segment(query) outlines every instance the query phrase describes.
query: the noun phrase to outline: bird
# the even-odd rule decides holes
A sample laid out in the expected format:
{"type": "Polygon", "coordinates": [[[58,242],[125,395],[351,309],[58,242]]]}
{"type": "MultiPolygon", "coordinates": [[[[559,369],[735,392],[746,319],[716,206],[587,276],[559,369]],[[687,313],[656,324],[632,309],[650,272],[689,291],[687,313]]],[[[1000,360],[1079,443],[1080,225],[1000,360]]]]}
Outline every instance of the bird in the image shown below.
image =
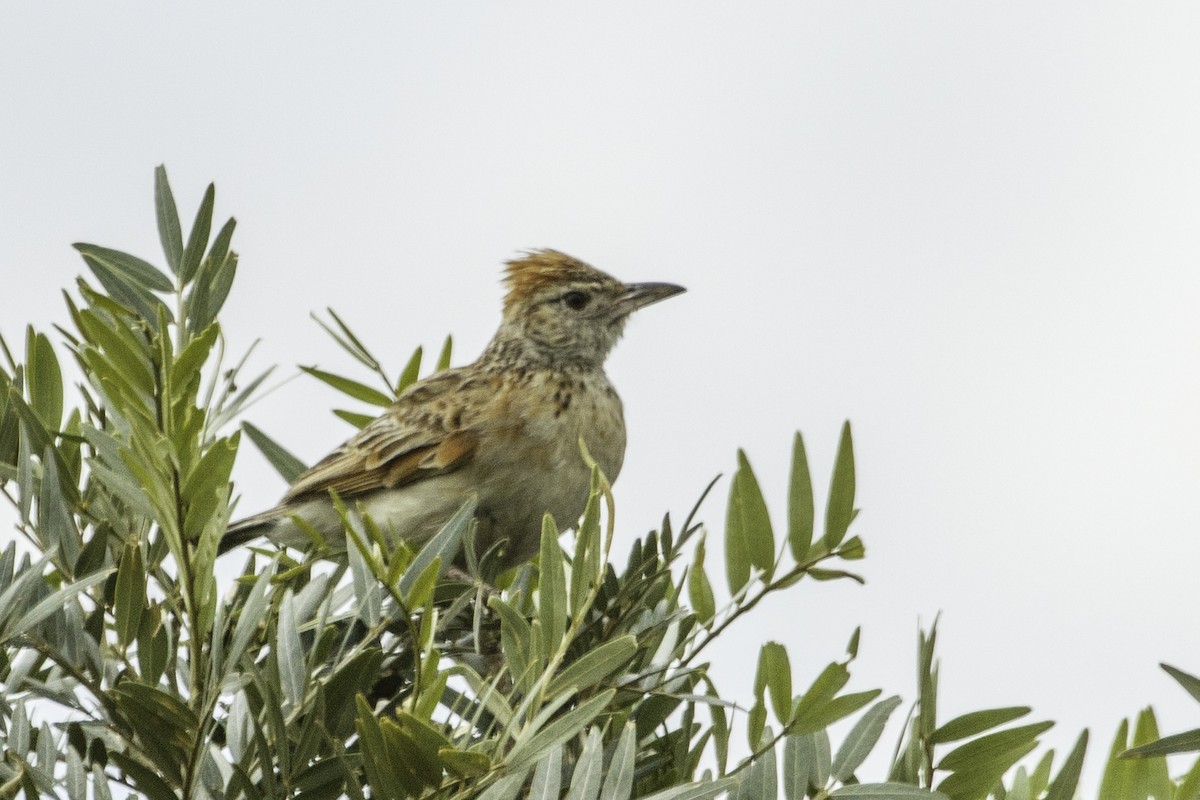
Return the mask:
{"type": "Polygon", "coordinates": [[[543,518],[549,512],[561,533],[577,524],[589,496],[591,472],[580,446],[581,439],[610,483],[620,474],[627,444],[622,401],[603,369],[632,312],[686,291],[682,286],[663,282],[625,283],[559,250],[529,250],[505,264],[502,323],[478,359],[469,365],[437,372],[407,387],[384,412],[307,471],[298,476],[275,508],[230,524],[220,544],[221,553],[264,535],[278,544],[302,547],[313,539],[306,529],[314,530],[332,544],[344,543],[344,526],[333,499],[334,494],[349,508],[368,515],[388,535],[414,549],[430,539],[471,496],[475,499],[476,555],[488,554],[497,572],[527,562],[539,549],[543,518]]]}

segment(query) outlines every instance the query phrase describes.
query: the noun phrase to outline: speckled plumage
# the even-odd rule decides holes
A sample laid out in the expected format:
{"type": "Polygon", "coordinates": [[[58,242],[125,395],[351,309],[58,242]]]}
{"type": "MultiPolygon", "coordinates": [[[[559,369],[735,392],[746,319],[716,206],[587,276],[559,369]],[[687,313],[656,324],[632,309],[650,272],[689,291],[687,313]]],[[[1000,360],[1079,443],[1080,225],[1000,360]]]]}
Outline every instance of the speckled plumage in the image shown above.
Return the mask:
{"type": "Polygon", "coordinates": [[[542,249],[508,263],[502,324],[483,354],[471,365],[437,373],[409,387],[386,411],[295,481],[276,508],[231,525],[222,544],[222,550],[263,534],[283,544],[300,544],[308,540],[292,518],[299,517],[332,541],[342,537],[341,524],[330,500],[332,490],[350,507],[362,508],[388,533],[417,545],[432,536],[471,494],[477,496],[478,548],[483,553],[495,542],[506,539],[501,564],[511,566],[530,558],[537,550],[543,514],[549,511],[561,529],[573,526],[584,511],[590,478],[578,445],[581,437],[610,481],[619,475],[625,452],[625,428],[621,401],[602,368],[633,310],[684,291],[672,284],[626,284],[563,253],[542,249]]]}

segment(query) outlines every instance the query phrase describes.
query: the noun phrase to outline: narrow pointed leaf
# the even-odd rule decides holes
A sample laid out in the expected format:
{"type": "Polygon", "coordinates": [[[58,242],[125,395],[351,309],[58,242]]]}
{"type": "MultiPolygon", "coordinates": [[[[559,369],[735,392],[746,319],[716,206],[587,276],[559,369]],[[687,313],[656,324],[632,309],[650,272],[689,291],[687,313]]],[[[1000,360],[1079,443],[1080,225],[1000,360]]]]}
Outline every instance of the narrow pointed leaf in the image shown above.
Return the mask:
{"type": "Polygon", "coordinates": [[[561,791],[562,771],[562,747],[556,747],[550,749],[538,762],[534,771],[528,800],[559,800],[561,791]]]}
{"type": "Polygon", "coordinates": [[[436,559],[440,560],[440,575],[452,564],[460,549],[464,533],[473,518],[476,506],[476,499],[472,495],[430,540],[421,549],[400,579],[398,587],[401,593],[407,595],[422,572],[436,559]]]}
{"type": "Polygon", "coordinates": [[[1164,663],[1159,666],[1175,679],[1186,692],[1196,701],[1200,703],[1200,679],[1190,674],[1179,669],[1164,663]]]}
{"type": "Polygon", "coordinates": [[[636,725],[629,721],[624,729],[611,758],[599,800],[628,800],[631,796],[636,760],[636,725]]]}
{"type": "Polygon", "coordinates": [[[1052,727],[1053,722],[1041,722],[1017,727],[986,735],[958,747],[943,757],[937,765],[937,769],[956,770],[986,759],[995,754],[1007,752],[1019,745],[1036,741],[1037,737],[1052,727]]]}
{"type": "Polygon", "coordinates": [[[279,609],[276,637],[277,649],[277,660],[283,694],[293,708],[299,708],[304,700],[306,677],[305,659],[299,632],[300,622],[293,592],[289,589],[284,593],[279,609]]]}
{"type": "Polygon", "coordinates": [[[883,783],[853,784],[840,787],[829,794],[833,797],[860,800],[946,800],[946,796],[938,792],[902,783],[887,782],[883,783]]]}
{"type": "Polygon", "coordinates": [[[968,738],[1026,715],[1032,710],[1028,707],[1006,707],[973,712],[959,716],[938,727],[929,738],[930,743],[939,744],[968,738]]]}
{"type": "Polygon", "coordinates": [[[445,340],[436,363],[435,371],[442,371],[449,368],[451,359],[453,346],[452,337],[448,335],[445,340]]]}
{"type": "Polygon", "coordinates": [[[351,397],[370,404],[382,407],[389,406],[394,399],[387,395],[360,382],[311,367],[301,366],[301,370],[310,375],[335,388],[351,397]]]}
{"type": "Polygon", "coordinates": [[[608,689],[581,703],[575,708],[547,724],[531,736],[519,740],[510,753],[508,761],[509,768],[514,770],[528,767],[537,758],[550,747],[556,747],[575,735],[595,719],[608,706],[615,694],[615,690],[608,689]]]}
{"type": "Polygon", "coordinates": [[[141,627],[142,615],[146,605],[146,575],[141,552],[136,540],[132,537],[128,540],[119,564],[115,591],[114,610],[116,621],[116,631],[118,640],[122,646],[127,646],[135,640],[141,627]]]}
{"type": "Polygon", "coordinates": [[[1146,744],[1127,750],[1121,754],[1121,758],[1139,758],[1200,751],[1200,728],[1160,738],[1146,744]]]}
{"type": "Polygon", "coordinates": [[[572,775],[566,800],[596,800],[600,791],[603,762],[602,738],[598,727],[592,727],[585,738],[583,748],[572,775]]]}
{"type": "Polygon", "coordinates": [[[417,381],[422,358],[423,351],[423,347],[417,347],[402,371],[398,380],[396,388],[396,396],[400,395],[404,390],[417,381]]]}
{"type": "Polygon", "coordinates": [[[893,696],[875,704],[858,720],[842,742],[833,758],[831,769],[832,778],[843,783],[852,777],[876,745],[891,715],[901,703],[901,697],[893,696]]]}
{"type": "Polygon", "coordinates": [[[243,422],[242,427],[251,440],[286,482],[291,483],[307,469],[304,463],[251,423],[243,422]]]}
{"type": "Polygon", "coordinates": [[[542,621],[544,650],[544,657],[548,660],[556,653],[565,633],[568,614],[568,602],[561,546],[558,541],[559,529],[552,516],[547,512],[543,517],[540,547],[539,617],[542,621]]]}
{"type": "Polygon", "coordinates": [[[797,431],[794,438],[788,500],[789,519],[788,534],[788,542],[791,553],[797,563],[804,561],[811,546],[814,530],[814,502],[812,482],[802,435],[797,431]]]}
{"type": "Polygon", "coordinates": [[[215,186],[210,183],[206,190],[189,235],[187,243],[182,255],[179,270],[180,279],[183,284],[189,282],[196,273],[207,248],[211,231],[212,219],[215,196],[215,186]]]}
{"type": "Polygon", "coordinates": [[[1089,732],[1085,729],[1081,734],[1058,774],[1050,785],[1045,796],[1045,800],[1071,800],[1075,797],[1076,791],[1081,774],[1089,736],[1089,732]]]}
{"type": "Polygon", "coordinates": [[[751,564],[764,573],[763,580],[769,582],[773,574],[775,563],[775,543],[773,530],[764,499],[758,481],[750,464],[743,451],[739,450],[737,475],[741,478],[734,483],[738,488],[736,506],[742,518],[743,536],[746,543],[751,564]]]}
{"type": "Polygon", "coordinates": [[[786,648],[778,642],[768,642],[761,648],[759,670],[765,672],[766,686],[770,693],[773,711],[780,724],[785,726],[790,722],[793,702],[791,668],[786,648]]]}
{"type": "Polygon", "coordinates": [[[813,734],[803,735],[792,734],[785,737],[783,751],[783,780],[785,800],[805,800],[816,759],[813,734]]]}
{"type": "Polygon", "coordinates": [[[47,431],[56,432],[61,424],[63,405],[63,382],[60,366],[53,347],[45,334],[35,333],[31,327],[28,331],[26,377],[31,406],[47,431]]]}
{"type": "Polygon", "coordinates": [[[111,269],[125,276],[144,288],[154,291],[166,293],[174,290],[174,285],[171,279],[147,261],[127,253],[87,243],[80,242],[72,245],[80,254],[86,254],[103,263],[111,269]]]}
{"type": "Polygon", "coordinates": [[[843,540],[853,518],[856,485],[852,435],[849,421],[843,425],[834,470],[826,512],[826,527],[823,542],[827,549],[832,550],[843,540]]]}
{"type": "Polygon", "coordinates": [[[182,234],[176,206],[164,166],[160,165],[155,169],[155,198],[156,214],[160,239],[168,264],[173,272],[178,273],[182,262],[183,250],[182,234]]]}
{"type": "Polygon", "coordinates": [[[701,624],[709,624],[716,614],[715,596],[704,567],[705,554],[705,538],[701,538],[696,545],[694,561],[688,572],[688,587],[689,599],[697,618],[701,624]]]}
{"type": "Polygon", "coordinates": [[[569,665],[552,681],[547,691],[551,695],[556,695],[562,691],[573,688],[580,691],[587,689],[628,664],[637,653],[637,638],[630,633],[611,640],[585,653],[580,658],[569,665]]]}

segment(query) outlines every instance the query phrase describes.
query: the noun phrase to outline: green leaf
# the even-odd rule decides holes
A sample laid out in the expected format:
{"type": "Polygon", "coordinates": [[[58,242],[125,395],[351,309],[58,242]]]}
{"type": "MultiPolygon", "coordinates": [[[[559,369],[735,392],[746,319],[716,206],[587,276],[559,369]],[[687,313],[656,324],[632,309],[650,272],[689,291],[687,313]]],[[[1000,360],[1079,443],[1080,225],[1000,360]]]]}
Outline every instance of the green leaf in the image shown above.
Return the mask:
{"type": "Polygon", "coordinates": [[[66,496],[68,492],[74,497],[77,488],[71,483],[63,483],[70,476],[62,474],[60,456],[49,445],[42,453],[42,465],[43,471],[38,504],[38,532],[43,542],[58,550],[69,565],[77,562],[81,548],[80,536],[66,496]]]}
{"type": "Polygon", "coordinates": [[[955,718],[937,728],[929,738],[931,744],[940,744],[967,738],[1027,715],[1032,710],[1028,707],[1005,707],[968,713],[955,718]]]}
{"type": "Polygon", "coordinates": [[[62,609],[76,595],[107,579],[114,570],[109,568],[91,574],[55,591],[24,612],[20,618],[7,633],[23,634],[29,632],[32,628],[62,609]]]}
{"type": "Polygon", "coordinates": [[[130,537],[127,542],[119,564],[115,591],[114,608],[118,641],[124,647],[135,641],[141,626],[143,612],[147,604],[146,589],[147,580],[140,547],[135,538],[130,537]]]}
{"type": "Polygon", "coordinates": [[[876,745],[891,715],[901,703],[901,697],[894,696],[877,703],[858,720],[842,742],[833,758],[831,769],[832,778],[843,783],[852,777],[876,745]]]}
{"type": "Polygon", "coordinates": [[[301,707],[304,699],[307,680],[307,671],[303,647],[299,631],[301,622],[299,618],[293,591],[286,589],[280,603],[276,633],[276,655],[281,687],[285,698],[293,710],[301,707]]]}
{"type": "Polygon", "coordinates": [[[1073,800],[1081,773],[1088,742],[1089,732],[1085,729],[1081,734],[1054,781],[1051,783],[1045,796],[1045,800],[1073,800]]]}
{"type": "Polygon", "coordinates": [[[527,800],[559,800],[561,791],[562,773],[562,747],[556,747],[550,749],[537,763],[533,775],[529,794],[527,800]]]}
{"type": "Polygon", "coordinates": [[[787,725],[791,718],[793,698],[790,661],[785,647],[777,642],[766,642],[760,652],[758,672],[765,676],[765,684],[770,693],[774,713],[781,725],[787,725]]]}
{"type": "Polygon", "coordinates": [[[1200,703],[1200,679],[1188,673],[1164,663],[1159,666],[1175,679],[1186,692],[1196,701],[1200,703]]]}
{"type": "Polygon", "coordinates": [[[628,664],[637,653],[637,638],[631,634],[626,634],[610,640],[588,651],[558,674],[551,683],[547,691],[549,695],[557,695],[561,692],[572,689],[578,692],[590,688],[600,681],[628,664]]]}
{"type": "Polygon", "coordinates": [[[77,251],[105,264],[111,270],[122,275],[148,290],[165,293],[174,291],[174,283],[156,267],[142,259],[127,253],[87,243],[78,242],[72,245],[77,251]]]}
{"type": "Polygon", "coordinates": [[[358,430],[362,429],[376,419],[376,416],[358,413],[342,409],[334,409],[333,412],[335,416],[350,424],[358,430]]]}
{"type": "Polygon", "coordinates": [[[314,367],[300,366],[301,370],[353,398],[376,406],[385,407],[391,405],[394,399],[381,392],[357,381],[320,370],[314,367]]]}
{"type": "Polygon", "coordinates": [[[451,359],[453,342],[452,337],[448,335],[445,340],[436,363],[435,372],[439,372],[449,368],[451,359]]]}
{"type": "Polygon", "coordinates": [[[220,263],[206,259],[198,271],[187,298],[187,306],[191,330],[202,330],[215,321],[227,298],[237,271],[238,257],[236,252],[230,251],[220,263]]]}
{"type": "Polygon", "coordinates": [[[152,292],[112,269],[105,263],[85,253],[83,259],[109,295],[125,308],[134,313],[147,322],[152,322],[158,319],[158,309],[163,308],[166,312],[169,320],[173,320],[173,315],[152,292]]]}
{"type": "Polygon", "coordinates": [[[714,593],[704,567],[706,537],[702,536],[697,543],[693,563],[688,572],[688,585],[689,599],[699,622],[706,625],[712,621],[715,616],[716,610],[714,593]]]}
{"type": "Polygon", "coordinates": [[[994,790],[1005,772],[1036,747],[1036,740],[1024,744],[1016,745],[1010,750],[978,763],[965,765],[944,779],[938,786],[938,791],[953,800],[981,800],[994,790]]]}
{"type": "Polygon", "coordinates": [[[607,772],[599,800],[628,800],[631,796],[636,760],[636,726],[630,721],[625,726],[608,765],[607,772]]]}
{"type": "Polygon", "coordinates": [[[576,529],[574,550],[570,583],[570,607],[573,615],[579,615],[590,593],[593,582],[597,580],[600,555],[600,495],[598,483],[598,468],[593,466],[590,491],[582,520],[576,529]]]}
{"type": "MultiPolygon", "coordinates": [[[[769,748],[762,751],[742,774],[741,781],[736,792],[732,794],[732,800],[776,800],[778,795],[777,772],[774,749],[769,748]]],[[[771,735],[768,731],[762,741],[755,743],[756,749],[764,746],[771,735]]]]}
{"type": "Polygon", "coordinates": [[[540,545],[539,569],[540,573],[538,611],[543,631],[544,658],[548,660],[556,653],[565,633],[568,613],[568,601],[563,563],[562,550],[558,542],[559,530],[552,516],[547,513],[543,515],[540,545]]]}
{"type": "Polygon", "coordinates": [[[206,190],[189,235],[186,247],[183,252],[178,272],[182,283],[188,283],[196,273],[207,248],[211,229],[213,210],[215,198],[215,186],[210,183],[206,190]]]}
{"type": "Polygon", "coordinates": [[[749,711],[747,718],[747,738],[750,749],[756,749],[763,738],[767,719],[767,711],[763,699],[759,697],[749,711]]]}
{"type": "Polygon", "coordinates": [[[1054,750],[1048,749],[1029,775],[1030,797],[1039,797],[1046,791],[1050,784],[1050,774],[1053,766],[1054,750]]]}
{"type": "Polygon", "coordinates": [[[785,737],[783,752],[783,783],[786,800],[805,800],[816,758],[814,734],[800,735],[792,734],[785,737]]]}
{"type": "Polygon", "coordinates": [[[608,689],[590,698],[535,732],[518,740],[509,755],[508,764],[510,770],[518,770],[529,767],[551,747],[557,747],[580,732],[583,728],[596,719],[612,700],[616,690],[608,689]]]}
{"type": "Polygon", "coordinates": [[[436,557],[430,561],[413,582],[405,598],[405,602],[409,609],[419,609],[424,607],[432,598],[441,569],[441,560],[436,557]]]}
{"type": "MultiPolygon", "coordinates": [[[[1197,800],[1200,796],[1200,759],[1197,759],[1189,770],[1177,784],[1174,800],[1197,800]]],[[[1059,800],[1059,798],[1049,798],[1046,800],[1059,800]]]]}
{"type": "Polygon", "coordinates": [[[358,713],[356,721],[356,728],[359,736],[362,761],[368,782],[372,790],[372,796],[387,798],[404,798],[409,795],[399,778],[391,768],[392,763],[379,721],[375,717],[372,709],[360,693],[355,700],[358,713]]]}
{"type": "Polygon", "coordinates": [[[882,690],[876,689],[866,691],[841,695],[834,698],[827,703],[812,710],[805,715],[803,719],[798,718],[789,728],[797,732],[806,732],[822,729],[856,712],[878,697],[882,690]]]}
{"type": "Polygon", "coordinates": [[[120,752],[110,752],[109,757],[130,779],[132,786],[151,800],[177,800],[178,795],[172,787],[152,770],[147,768],[138,761],[120,752]]]}
{"type": "Polygon", "coordinates": [[[524,785],[527,769],[504,776],[491,785],[479,796],[479,800],[514,800],[524,785]]]}
{"type": "Polygon", "coordinates": [[[734,483],[739,489],[737,496],[738,509],[741,516],[743,536],[748,546],[748,553],[752,565],[763,572],[763,582],[769,582],[773,574],[775,565],[775,548],[774,535],[767,508],[756,477],[744,452],[739,449],[738,454],[739,464],[734,483]]]}
{"type": "Polygon", "coordinates": [[[584,744],[571,778],[566,800],[595,800],[599,792],[603,767],[602,748],[602,737],[598,727],[593,726],[584,738],[584,744]]]}
{"type": "Polygon", "coordinates": [[[804,561],[811,546],[814,530],[814,500],[812,482],[802,435],[797,431],[794,437],[788,500],[789,521],[788,532],[788,542],[791,553],[797,563],[804,561]]]}
{"type": "Polygon", "coordinates": [[[819,709],[829,703],[849,680],[849,672],[844,664],[832,663],[825,667],[802,697],[797,700],[792,716],[796,726],[800,726],[804,722],[819,709]]]}
{"type": "Polygon", "coordinates": [[[1021,745],[1036,741],[1039,736],[1053,726],[1053,722],[1041,722],[1008,729],[983,736],[956,748],[941,759],[936,768],[942,770],[957,770],[989,759],[1000,754],[1004,754],[1021,745]]]}
{"type": "Polygon", "coordinates": [[[708,782],[700,782],[668,788],[643,798],[640,800],[711,800],[724,792],[732,790],[738,784],[738,778],[732,777],[727,777],[708,782]]]}
{"type": "Polygon", "coordinates": [[[848,420],[843,426],[837,453],[826,512],[826,522],[823,543],[828,550],[834,549],[843,540],[854,515],[855,485],[855,468],[851,428],[848,420]]]}
{"type": "Polygon", "coordinates": [[[308,468],[301,461],[254,425],[248,422],[242,422],[242,428],[268,461],[288,484],[293,482],[308,468]]]}
{"type": "Polygon", "coordinates": [[[395,392],[398,397],[406,389],[417,381],[422,358],[423,351],[423,347],[417,347],[402,371],[398,380],[395,392]]]}
{"type": "Polygon", "coordinates": [[[408,596],[418,578],[435,559],[440,560],[440,575],[453,563],[460,549],[463,536],[474,515],[476,507],[476,498],[472,495],[422,548],[399,580],[398,588],[401,593],[408,596]]]}
{"type": "Polygon", "coordinates": [[[438,756],[448,769],[457,775],[467,778],[477,778],[489,772],[493,766],[492,760],[485,754],[481,752],[461,750],[450,747],[444,747],[438,750],[438,756]]]}
{"type": "Polygon", "coordinates": [[[155,198],[156,214],[160,239],[168,264],[173,272],[179,272],[183,254],[182,234],[176,206],[164,166],[160,164],[155,171],[155,198]]]}
{"type": "Polygon", "coordinates": [[[1141,758],[1151,756],[1162,756],[1176,753],[1193,752],[1200,751],[1200,728],[1177,734],[1166,736],[1149,743],[1127,750],[1121,754],[1120,758],[1141,758]]]}
{"type": "Polygon", "coordinates": [[[938,792],[902,783],[886,782],[884,783],[852,784],[840,787],[830,793],[831,797],[856,799],[861,798],[868,798],[874,800],[945,800],[946,796],[938,792]]]}
{"type": "Polygon", "coordinates": [[[27,330],[27,348],[26,379],[31,406],[47,431],[53,432],[58,430],[61,424],[63,407],[63,384],[60,366],[53,347],[45,334],[35,333],[31,326],[27,330]]]}
{"type": "Polygon", "coordinates": [[[825,569],[813,567],[804,572],[814,580],[821,581],[826,581],[842,579],[849,579],[861,584],[865,584],[865,580],[857,574],[846,571],[825,569]]]}
{"type": "Polygon", "coordinates": [[[1005,772],[1036,747],[1038,737],[1052,726],[1052,721],[1022,726],[985,735],[960,746],[945,756],[935,768],[954,771],[936,787],[953,800],[980,800],[993,790],[1005,772]]]}
{"type": "Polygon", "coordinates": [[[229,254],[232,237],[237,224],[235,219],[231,217],[222,227],[213,240],[212,245],[209,251],[207,258],[214,263],[219,265],[223,263],[229,254]]]}
{"type": "Polygon", "coordinates": [[[184,350],[180,352],[171,368],[172,381],[178,384],[184,384],[197,372],[203,367],[220,332],[219,326],[210,324],[187,344],[184,350]]]}

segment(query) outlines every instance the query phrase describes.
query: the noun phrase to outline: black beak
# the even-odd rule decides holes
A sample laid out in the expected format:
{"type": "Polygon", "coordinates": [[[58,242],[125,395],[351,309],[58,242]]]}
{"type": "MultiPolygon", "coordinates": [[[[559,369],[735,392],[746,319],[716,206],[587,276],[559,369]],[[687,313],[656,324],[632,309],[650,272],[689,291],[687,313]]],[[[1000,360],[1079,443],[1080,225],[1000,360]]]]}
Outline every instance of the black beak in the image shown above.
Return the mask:
{"type": "Polygon", "coordinates": [[[625,291],[618,300],[617,307],[622,317],[642,308],[687,291],[684,287],[669,283],[650,282],[646,283],[626,284],[625,291]]]}

